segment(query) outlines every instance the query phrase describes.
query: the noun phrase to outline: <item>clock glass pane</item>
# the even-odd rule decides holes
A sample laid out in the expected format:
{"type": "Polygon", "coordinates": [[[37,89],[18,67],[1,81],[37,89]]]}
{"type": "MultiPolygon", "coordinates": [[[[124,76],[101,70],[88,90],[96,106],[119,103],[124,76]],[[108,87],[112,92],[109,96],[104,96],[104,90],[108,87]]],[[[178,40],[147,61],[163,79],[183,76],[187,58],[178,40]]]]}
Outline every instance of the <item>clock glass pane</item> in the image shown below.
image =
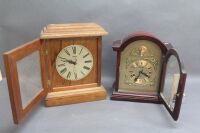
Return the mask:
{"type": "Polygon", "coordinates": [[[92,69],[93,67],[93,57],[90,51],[85,47],[81,45],[69,45],[61,50],[56,59],[56,67],[57,71],[61,77],[67,80],[71,80],[73,81],[82,79],[88,75],[92,69]]]}
{"type": "Polygon", "coordinates": [[[161,49],[154,43],[150,41],[146,40],[140,40],[130,43],[121,53],[120,63],[119,72],[119,82],[118,86],[119,90],[117,91],[127,91],[141,93],[157,93],[159,85],[161,68],[161,62],[162,56],[161,49]]]}
{"type": "Polygon", "coordinates": [[[40,56],[38,51],[37,51],[35,52],[34,52],[28,56],[22,59],[17,62],[17,67],[19,83],[20,87],[20,91],[22,103],[22,107],[25,108],[29,103],[31,101],[42,91],[41,73],[40,64],[40,56]]]}
{"type": "Polygon", "coordinates": [[[171,55],[168,60],[166,70],[165,81],[164,85],[163,92],[161,92],[161,95],[162,97],[168,105],[171,110],[172,111],[173,111],[175,104],[177,91],[179,83],[180,77],[180,70],[177,58],[173,55],[171,55]]]}

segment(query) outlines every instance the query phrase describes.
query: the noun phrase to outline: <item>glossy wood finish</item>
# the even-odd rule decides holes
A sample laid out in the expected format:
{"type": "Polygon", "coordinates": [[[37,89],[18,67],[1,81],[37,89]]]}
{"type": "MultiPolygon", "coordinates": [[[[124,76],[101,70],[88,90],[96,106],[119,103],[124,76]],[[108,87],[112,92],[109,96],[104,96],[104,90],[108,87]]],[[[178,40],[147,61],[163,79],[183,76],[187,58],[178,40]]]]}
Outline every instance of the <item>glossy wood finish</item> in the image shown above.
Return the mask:
{"type": "Polygon", "coordinates": [[[113,85],[113,90],[114,90],[112,94],[111,99],[114,100],[131,101],[138,102],[155,103],[164,104],[164,105],[174,120],[177,120],[179,116],[182,101],[184,90],[186,79],[187,74],[186,73],[183,69],[183,67],[179,58],[178,53],[174,50],[172,45],[169,43],[164,43],[149,33],[138,32],[132,34],[127,37],[122,41],[118,40],[113,43],[113,50],[117,52],[116,74],[116,80],[113,85]],[[135,93],[125,92],[119,92],[118,90],[119,74],[119,67],[120,63],[121,51],[128,45],[132,42],[136,41],[139,40],[147,40],[151,41],[155,43],[159,46],[162,51],[163,55],[162,68],[160,84],[158,92],[156,95],[146,94],[135,93]],[[168,58],[172,55],[174,55],[177,59],[179,64],[180,72],[180,79],[177,92],[178,96],[175,103],[175,107],[173,111],[171,111],[167,104],[161,96],[160,94],[163,90],[163,88],[165,80],[166,68],[168,58]]]}
{"type": "Polygon", "coordinates": [[[163,73],[162,77],[161,86],[159,94],[163,91],[164,87],[165,78],[166,72],[166,68],[168,61],[169,57],[173,55],[176,57],[179,65],[180,74],[180,78],[178,86],[176,101],[175,102],[175,106],[173,111],[171,111],[169,106],[168,105],[160,95],[160,98],[161,100],[164,105],[174,120],[178,120],[178,119],[180,112],[182,101],[183,96],[185,87],[185,85],[187,74],[184,69],[183,65],[180,60],[180,59],[176,50],[172,48],[172,49],[169,50],[166,55],[164,60],[163,67],[164,72],[163,73]]]}
{"type": "Polygon", "coordinates": [[[121,41],[119,40],[115,41],[112,47],[114,51],[123,51],[124,48],[132,42],[139,40],[148,40],[153,42],[159,46],[163,54],[166,54],[167,50],[167,48],[164,44],[163,42],[162,42],[157,38],[151,34],[146,32],[138,32],[130,34],[121,41]]]}
{"type": "MultiPolygon", "coordinates": [[[[158,45],[162,52],[163,56],[166,54],[168,48],[158,39],[152,35],[148,33],[140,32],[135,33],[131,34],[124,39],[123,40],[123,41],[118,40],[114,42],[112,46],[113,50],[117,52],[117,56],[116,71],[116,80],[114,90],[115,90],[112,95],[111,98],[113,100],[121,100],[130,101],[145,102],[160,103],[160,100],[158,94],[156,96],[151,94],[141,95],[142,94],[132,93],[118,92],[119,76],[119,67],[120,63],[121,53],[124,49],[126,46],[135,41],[140,40],[148,40],[153,42],[158,45]]],[[[161,75],[159,76],[162,76],[162,72],[161,75]]]]}
{"type": "Polygon", "coordinates": [[[41,70],[42,72],[45,71],[44,63],[44,59],[42,54],[41,45],[40,39],[37,39],[33,41],[5,53],[4,54],[4,61],[7,79],[8,86],[11,104],[12,111],[13,115],[14,123],[16,124],[20,122],[37,104],[47,93],[45,81],[46,79],[44,73],[41,73],[43,86],[43,90],[39,92],[31,102],[23,109],[22,105],[22,101],[20,92],[20,88],[18,76],[17,67],[16,62],[24,58],[30,54],[36,51],[39,51],[40,53],[41,70]]]}
{"type": "Polygon", "coordinates": [[[156,103],[160,104],[161,102],[158,95],[151,95],[145,94],[147,95],[143,94],[134,93],[120,92],[113,92],[111,98],[113,100],[128,101],[138,102],[149,103],[156,103]]]}

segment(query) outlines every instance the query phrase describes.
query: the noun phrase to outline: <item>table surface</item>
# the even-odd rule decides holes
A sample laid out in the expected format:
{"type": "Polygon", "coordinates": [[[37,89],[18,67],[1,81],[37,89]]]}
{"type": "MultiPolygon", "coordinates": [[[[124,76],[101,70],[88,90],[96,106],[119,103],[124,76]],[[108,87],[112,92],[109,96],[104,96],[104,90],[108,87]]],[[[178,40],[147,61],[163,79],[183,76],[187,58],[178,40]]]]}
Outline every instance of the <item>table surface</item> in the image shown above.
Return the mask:
{"type": "MultiPolygon", "coordinates": [[[[135,132],[140,133],[154,132],[155,133],[159,132],[166,133],[170,132],[171,133],[186,133],[190,132],[192,133],[199,132],[200,128],[200,96],[199,98],[200,91],[199,87],[200,83],[200,77],[188,77],[186,85],[186,96],[184,97],[181,111],[179,120],[175,123],[168,113],[163,105],[144,103],[113,101],[109,100],[109,95],[106,100],[69,105],[53,107],[45,107],[43,101],[29,114],[23,122],[18,125],[13,124],[10,104],[7,86],[6,79],[0,80],[0,133],[67,133],[73,132],[74,133],[89,133],[87,132],[96,133],[123,133],[131,133],[135,132]]],[[[107,89],[110,96],[113,79],[107,78],[103,78],[103,84],[107,89]]]]}

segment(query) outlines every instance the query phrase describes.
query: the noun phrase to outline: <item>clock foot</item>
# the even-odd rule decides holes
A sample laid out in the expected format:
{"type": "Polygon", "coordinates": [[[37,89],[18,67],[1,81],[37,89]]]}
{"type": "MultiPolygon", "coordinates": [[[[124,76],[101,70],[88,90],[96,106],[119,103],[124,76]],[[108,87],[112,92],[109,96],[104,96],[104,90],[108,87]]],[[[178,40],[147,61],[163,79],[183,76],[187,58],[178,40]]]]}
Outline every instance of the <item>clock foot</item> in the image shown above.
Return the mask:
{"type": "Polygon", "coordinates": [[[107,94],[105,88],[102,86],[98,86],[100,87],[94,87],[82,89],[71,90],[55,92],[49,92],[45,99],[45,103],[47,107],[54,106],[64,105],[71,104],[86,102],[101,100],[106,99],[107,94]]]}

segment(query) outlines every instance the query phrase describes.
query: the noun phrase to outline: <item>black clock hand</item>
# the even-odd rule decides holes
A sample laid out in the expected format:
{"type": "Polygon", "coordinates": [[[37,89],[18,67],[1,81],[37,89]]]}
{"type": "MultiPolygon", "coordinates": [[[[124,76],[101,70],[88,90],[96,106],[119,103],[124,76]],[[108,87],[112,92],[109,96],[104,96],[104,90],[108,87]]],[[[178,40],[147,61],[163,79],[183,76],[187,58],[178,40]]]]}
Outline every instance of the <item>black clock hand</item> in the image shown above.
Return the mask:
{"type": "Polygon", "coordinates": [[[75,61],[69,60],[65,58],[61,58],[64,60],[61,61],[66,62],[67,62],[71,64],[76,65],[77,63],[75,61]]]}
{"type": "Polygon", "coordinates": [[[71,64],[75,65],[78,64],[74,61],[70,60],[66,61],[71,64]]]}
{"type": "Polygon", "coordinates": [[[139,77],[142,71],[141,72],[140,70],[138,75],[134,80],[134,81],[138,81],[137,80],[139,77]]]}
{"type": "Polygon", "coordinates": [[[76,65],[76,61],[69,60],[63,57],[57,56],[62,59],[63,62],[68,62],[68,63],[76,65]]]}
{"type": "Polygon", "coordinates": [[[149,78],[151,77],[142,71],[141,74],[142,74],[147,77],[149,78]]]}

